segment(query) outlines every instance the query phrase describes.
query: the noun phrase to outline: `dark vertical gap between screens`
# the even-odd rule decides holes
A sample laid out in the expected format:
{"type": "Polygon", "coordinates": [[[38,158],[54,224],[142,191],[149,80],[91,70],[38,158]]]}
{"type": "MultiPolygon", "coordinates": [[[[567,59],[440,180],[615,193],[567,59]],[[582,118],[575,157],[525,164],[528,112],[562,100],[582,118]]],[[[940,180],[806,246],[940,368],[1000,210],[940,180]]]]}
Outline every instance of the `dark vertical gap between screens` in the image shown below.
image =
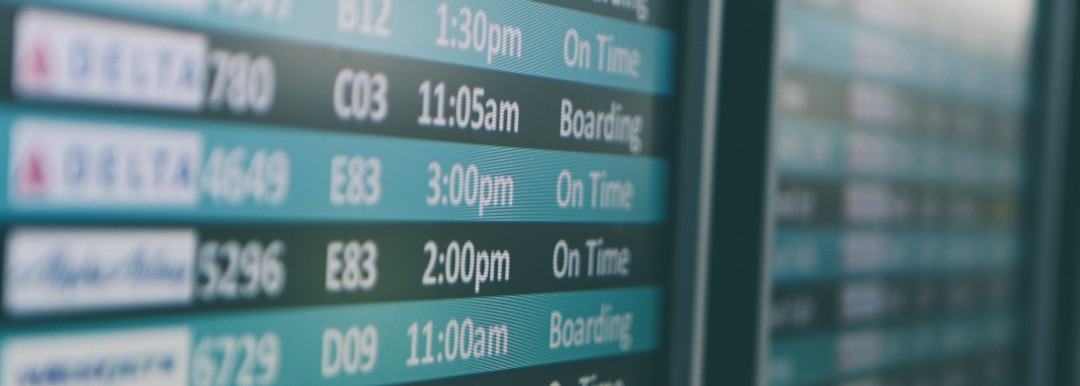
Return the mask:
{"type": "MultiPolygon", "coordinates": [[[[652,365],[657,369],[652,382],[660,383],[670,379],[669,371],[674,368],[674,364],[669,359],[675,347],[681,347],[674,341],[680,338],[674,328],[679,322],[669,317],[661,320],[660,327],[661,343],[656,357],[658,361],[652,365]]],[[[662,315],[672,315],[673,311],[679,308],[677,294],[684,293],[676,287],[679,264],[673,259],[663,259],[655,267],[661,271],[660,277],[666,278],[667,283],[661,296],[664,300],[661,309],[662,315]]],[[[669,182],[670,186],[686,186],[680,180],[679,170],[680,158],[674,155],[679,153],[684,119],[678,114],[672,114],[673,121],[669,127],[671,131],[668,143],[671,149],[667,154],[673,155],[669,160],[670,169],[669,182]]],[[[668,191],[668,200],[665,204],[668,215],[662,243],[667,246],[667,253],[676,250],[673,242],[677,237],[676,213],[678,192],[673,188],[668,191]]],[[[675,111],[679,111],[677,106],[681,106],[685,81],[683,72],[675,70],[684,66],[684,55],[677,54],[672,68],[676,71],[673,76],[675,88],[671,101],[675,111]]],[[[668,23],[687,8],[686,1],[675,1],[672,6],[665,8],[666,17],[660,24],[671,27],[668,23]]],[[[675,33],[676,39],[674,53],[685,53],[686,31],[683,25],[677,24],[672,29],[675,33]]]]}
{"type": "Polygon", "coordinates": [[[701,385],[703,360],[706,343],[698,332],[709,329],[708,319],[696,307],[708,307],[704,298],[698,298],[707,284],[698,280],[702,273],[699,264],[708,264],[709,256],[699,245],[709,236],[703,228],[707,226],[702,206],[708,203],[702,180],[712,176],[703,175],[712,164],[708,149],[712,144],[702,143],[707,132],[716,132],[706,118],[715,106],[708,106],[710,95],[715,98],[717,68],[710,68],[711,61],[719,50],[720,36],[712,36],[711,31],[718,31],[719,17],[714,16],[721,11],[721,0],[709,1],[684,1],[681,13],[678,66],[676,76],[681,89],[678,93],[680,101],[677,111],[679,134],[676,141],[678,149],[673,160],[676,170],[673,174],[677,187],[672,194],[671,216],[672,254],[671,279],[669,297],[667,379],[669,385],[701,385]],[[709,46],[715,40],[717,47],[709,46]]]}
{"type": "Polygon", "coordinates": [[[1074,9],[1072,23],[1066,30],[1072,37],[1072,49],[1067,70],[1072,74],[1067,84],[1051,85],[1047,87],[1067,87],[1066,110],[1064,125],[1064,162],[1060,175],[1052,176],[1062,180],[1062,204],[1058,220],[1055,225],[1059,225],[1060,255],[1056,275],[1057,286],[1055,307],[1057,323],[1052,341],[1055,386],[1074,386],[1080,383],[1080,308],[1080,235],[1080,177],[1080,103],[1080,38],[1080,23],[1076,22],[1080,16],[1080,9],[1074,9]]]}
{"type": "Polygon", "coordinates": [[[1061,155],[1067,154],[1068,142],[1073,140],[1062,124],[1069,122],[1060,109],[1068,102],[1068,85],[1059,83],[1063,79],[1076,79],[1067,75],[1072,71],[1070,54],[1057,52],[1074,32],[1068,30],[1075,27],[1061,22],[1073,20],[1073,15],[1064,15],[1060,13],[1074,11],[1065,2],[1037,1],[1032,34],[1031,67],[1029,74],[1031,89],[1027,118],[1030,129],[1027,136],[1027,152],[1030,158],[1024,203],[1031,211],[1026,211],[1024,236],[1033,252],[1033,263],[1023,268],[1020,299],[1031,299],[1025,304],[1018,305],[1018,309],[1025,309],[1031,317],[1026,326],[1028,333],[1024,349],[1020,351],[1014,360],[1023,369],[1013,382],[1019,385],[1068,385],[1062,375],[1062,358],[1068,358],[1068,353],[1061,351],[1060,341],[1070,341],[1076,329],[1064,328],[1075,316],[1059,306],[1063,300],[1070,297],[1067,288],[1073,286],[1072,280],[1062,280],[1062,272],[1069,272],[1072,262],[1061,258],[1069,247],[1061,245],[1063,231],[1067,231],[1068,206],[1073,200],[1065,199],[1067,164],[1061,155]]]}
{"type": "Polygon", "coordinates": [[[710,249],[708,330],[707,334],[708,348],[705,385],[757,385],[764,366],[761,339],[768,327],[763,319],[762,300],[768,292],[761,280],[767,280],[764,269],[766,214],[769,181],[770,117],[774,53],[776,1],[734,1],[724,1],[719,95],[718,102],[715,171],[710,249]]]}

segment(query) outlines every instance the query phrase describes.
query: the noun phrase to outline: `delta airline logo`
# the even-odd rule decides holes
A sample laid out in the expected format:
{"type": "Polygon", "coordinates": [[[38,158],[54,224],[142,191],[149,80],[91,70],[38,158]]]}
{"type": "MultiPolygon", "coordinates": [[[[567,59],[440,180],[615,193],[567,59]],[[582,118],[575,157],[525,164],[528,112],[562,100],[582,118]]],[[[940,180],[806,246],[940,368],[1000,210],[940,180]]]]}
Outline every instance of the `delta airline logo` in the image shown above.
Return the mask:
{"type": "Polygon", "coordinates": [[[25,196],[39,196],[45,194],[48,186],[45,180],[44,161],[44,151],[40,145],[34,145],[29,149],[27,149],[26,156],[18,166],[16,173],[18,190],[25,196]]]}
{"type": "Polygon", "coordinates": [[[187,384],[190,332],[185,328],[164,328],[149,330],[129,330],[103,333],[25,338],[14,339],[5,344],[3,350],[3,386],[135,386],[139,385],[182,386],[187,384]]]}
{"type": "Polygon", "coordinates": [[[202,137],[197,133],[136,127],[95,125],[63,121],[27,118],[18,120],[13,126],[9,164],[9,193],[14,205],[121,206],[195,206],[198,199],[198,178],[203,144],[202,137]]]}
{"type": "Polygon", "coordinates": [[[18,86],[28,91],[35,90],[42,90],[47,88],[49,84],[52,64],[50,59],[51,57],[48,51],[49,43],[43,39],[37,39],[30,43],[27,51],[22,53],[22,57],[18,60],[16,68],[17,74],[16,79],[18,86]]]}
{"type": "Polygon", "coordinates": [[[156,230],[134,229],[50,229],[28,228],[9,232],[4,265],[4,307],[8,314],[15,317],[148,306],[164,306],[191,303],[193,294],[196,233],[189,229],[168,229],[156,230]]]}
{"type": "Polygon", "coordinates": [[[52,99],[127,106],[196,111],[202,107],[206,72],[207,39],[202,35],[34,8],[26,8],[18,12],[15,24],[15,47],[13,69],[13,88],[18,97],[34,99],[52,99]]]}

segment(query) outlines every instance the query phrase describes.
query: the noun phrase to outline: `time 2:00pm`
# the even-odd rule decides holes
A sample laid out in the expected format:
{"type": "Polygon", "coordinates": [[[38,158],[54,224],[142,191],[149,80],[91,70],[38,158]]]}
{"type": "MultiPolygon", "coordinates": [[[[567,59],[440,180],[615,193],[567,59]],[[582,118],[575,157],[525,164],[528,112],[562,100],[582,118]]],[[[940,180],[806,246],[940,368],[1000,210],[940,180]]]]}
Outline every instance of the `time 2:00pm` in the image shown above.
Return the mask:
{"type": "Polygon", "coordinates": [[[423,286],[461,285],[474,288],[474,293],[479,294],[481,289],[485,284],[510,282],[511,256],[509,250],[496,249],[488,250],[478,249],[471,240],[460,243],[452,240],[443,251],[434,240],[430,240],[425,243],[423,250],[428,259],[427,265],[421,280],[423,286]]]}

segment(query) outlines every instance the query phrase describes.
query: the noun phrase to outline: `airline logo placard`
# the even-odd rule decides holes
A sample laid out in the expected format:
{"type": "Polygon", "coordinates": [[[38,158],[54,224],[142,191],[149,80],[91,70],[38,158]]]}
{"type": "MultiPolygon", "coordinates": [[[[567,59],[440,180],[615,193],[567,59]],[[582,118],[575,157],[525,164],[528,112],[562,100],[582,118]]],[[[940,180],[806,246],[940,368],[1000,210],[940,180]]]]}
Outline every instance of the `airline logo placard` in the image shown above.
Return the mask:
{"type": "Polygon", "coordinates": [[[129,330],[101,333],[23,338],[10,341],[3,346],[3,385],[16,386],[137,386],[143,385],[174,386],[187,385],[191,332],[184,328],[165,328],[148,330],[129,330]]]}
{"type": "Polygon", "coordinates": [[[170,206],[191,207],[196,205],[199,197],[197,185],[203,144],[202,137],[197,133],[131,127],[96,125],[54,120],[23,119],[16,122],[12,133],[9,166],[9,195],[15,204],[24,204],[54,206],[170,206]]]}
{"type": "Polygon", "coordinates": [[[203,35],[27,7],[18,13],[15,23],[15,47],[13,67],[13,89],[20,98],[57,100],[186,111],[198,111],[203,105],[206,74],[207,39],[203,35]]]}
{"type": "Polygon", "coordinates": [[[8,234],[4,269],[4,307],[8,314],[15,317],[148,306],[165,306],[191,303],[194,289],[194,265],[197,236],[191,229],[163,229],[157,230],[129,229],[22,228],[13,230],[8,234]]]}

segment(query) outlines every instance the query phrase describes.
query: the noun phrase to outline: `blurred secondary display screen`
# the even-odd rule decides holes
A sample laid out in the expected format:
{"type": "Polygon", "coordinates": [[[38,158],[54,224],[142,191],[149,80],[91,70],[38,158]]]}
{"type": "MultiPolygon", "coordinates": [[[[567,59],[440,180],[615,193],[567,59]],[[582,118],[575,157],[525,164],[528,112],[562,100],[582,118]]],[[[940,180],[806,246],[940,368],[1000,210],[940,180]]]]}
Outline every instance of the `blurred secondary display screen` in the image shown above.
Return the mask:
{"type": "Polygon", "coordinates": [[[44,0],[0,2],[0,172],[0,225],[2,264],[0,335],[0,385],[311,385],[426,384],[654,385],[662,382],[666,238],[673,124],[674,2],[565,0],[44,0]]]}
{"type": "Polygon", "coordinates": [[[1016,385],[1016,363],[1023,322],[1017,301],[1019,269],[1024,262],[1019,235],[1020,187],[1024,168],[1024,117],[1028,102],[1028,57],[1033,2],[1024,0],[965,1],[859,0],[823,1],[782,0],[778,26],[779,67],[775,79],[775,156],[779,178],[775,199],[768,374],[768,385],[1016,385]]]}

